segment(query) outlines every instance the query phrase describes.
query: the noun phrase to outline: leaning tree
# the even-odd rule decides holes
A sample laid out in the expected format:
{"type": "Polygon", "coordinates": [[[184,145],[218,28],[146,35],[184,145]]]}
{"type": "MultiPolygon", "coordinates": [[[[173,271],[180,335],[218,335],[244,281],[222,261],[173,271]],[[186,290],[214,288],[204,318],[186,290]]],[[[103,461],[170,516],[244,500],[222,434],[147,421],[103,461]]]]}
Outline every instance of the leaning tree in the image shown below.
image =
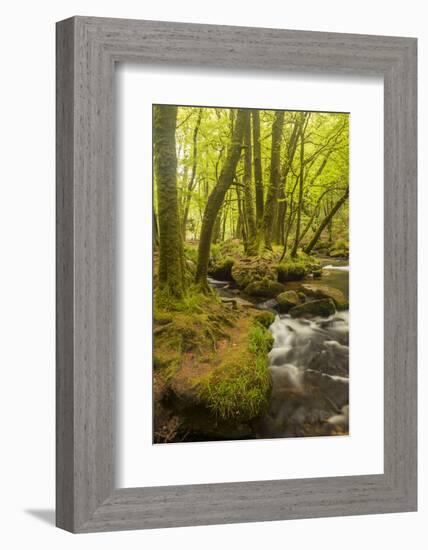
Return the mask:
{"type": "Polygon", "coordinates": [[[230,145],[222,168],[217,182],[209,196],[204,211],[200,236],[196,274],[195,280],[201,287],[205,289],[207,285],[206,279],[214,226],[220,209],[221,208],[228,190],[234,181],[237,165],[240,159],[243,141],[248,122],[248,115],[246,109],[238,109],[236,118],[233,122],[233,128],[230,145]]]}

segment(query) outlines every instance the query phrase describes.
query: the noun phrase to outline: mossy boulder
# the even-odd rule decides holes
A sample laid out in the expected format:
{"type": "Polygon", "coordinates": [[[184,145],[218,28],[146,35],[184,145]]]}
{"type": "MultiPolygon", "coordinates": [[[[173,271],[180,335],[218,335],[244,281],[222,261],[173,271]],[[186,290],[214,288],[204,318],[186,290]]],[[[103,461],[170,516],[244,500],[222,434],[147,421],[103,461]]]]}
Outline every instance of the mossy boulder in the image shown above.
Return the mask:
{"type": "Polygon", "coordinates": [[[277,280],[277,276],[275,268],[272,262],[267,259],[259,257],[247,257],[236,260],[232,268],[231,272],[233,279],[241,289],[246,288],[251,283],[265,279],[277,280]]]}
{"type": "Polygon", "coordinates": [[[319,285],[303,284],[302,287],[303,292],[309,297],[318,299],[325,298],[330,298],[334,301],[335,305],[338,310],[345,310],[349,308],[349,303],[344,294],[338,289],[330,287],[326,285],[319,285]]]}
{"type": "Polygon", "coordinates": [[[279,294],[276,298],[278,304],[278,308],[281,313],[286,313],[293,307],[299,305],[300,301],[299,297],[296,291],[292,290],[288,290],[279,294]]]}
{"type": "Polygon", "coordinates": [[[210,265],[208,270],[208,274],[213,278],[217,280],[226,281],[233,281],[232,273],[232,269],[234,264],[233,258],[229,257],[224,257],[220,256],[214,261],[210,265]]]}
{"type": "Polygon", "coordinates": [[[300,302],[305,302],[306,300],[306,296],[304,292],[302,291],[297,291],[297,294],[300,300],[300,302]]]}
{"type": "Polygon", "coordinates": [[[335,313],[336,309],[334,301],[330,298],[326,298],[324,299],[316,300],[308,302],[298,305],[294,307],[289,310],[289,314],[293,317],[300,317],[313,316],[328,317],[335,313]]]}
{"type": "Polygon", "coordinates": [[[321,272],[321,263],[315,258],[305,254],[301,254],[295,258],[285,258],[277,267],[277,277],[279,282],[283,283],[291,281],[295,281],[302,280],[303,278],[311,273],[317,273],[321,272]]]}
{"type": "Polygon", "coordinates": [[[296,291],[292,290],[288,290],[278,295],[276,299],[278,304],[278,308],[281,313],[286,313],[293,307],[299,305],[300,301],[299,297],[296,291]]]}
{"type": "Polygon", "coordinates": [[[300,280],[304,278],[307,272],[304,266],[296,262],[288,262],[278,265],[277,269],[278,273],[278,281],[282,283],[293,281],[300,280]]]}
{"type": "Polygon", "coordinates": [[[218,253],[224,256],[229,256],[235,258],[240,257],[244,255],[244,248],[242,242],[238,239],[229,239],[222,242],[217,245],[212,245],[211,249],[215,252],[218,251],[218,253]]]}
{"type": "Polygon", "coordinates": [[[273,298],[277,296],[284,291],[284,285],[274,280],[265,278],[263,279],[252,282],[246,286],[244,291],[247,295],[266,298],[273,298]]]}

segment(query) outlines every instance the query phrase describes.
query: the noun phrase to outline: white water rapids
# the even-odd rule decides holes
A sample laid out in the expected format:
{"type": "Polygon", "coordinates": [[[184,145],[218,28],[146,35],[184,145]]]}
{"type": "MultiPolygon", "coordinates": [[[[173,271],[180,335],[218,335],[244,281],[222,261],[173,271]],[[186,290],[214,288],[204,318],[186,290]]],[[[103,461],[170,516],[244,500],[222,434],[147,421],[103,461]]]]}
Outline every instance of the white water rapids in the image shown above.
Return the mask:
{"type": "Polygon", "coordinates": [[[269,410],[258,429],[259,437],[290,437],[314,435],[325,435],[342,430],[346,432],[348,428],[349,372],[348,360],[349,356],[349,334],[348,311],[337,313],[329,318],[294,319],[287,315],[277,315],[270,329],[274,339],[274,344],[269,356],[270,370],[272,378],[272,392],[269,410]]]}
{"type": "MultiPolygon", "coordinates": [[[[341,311],[328,318],[293,318],[289,315],[277,314],[269,329],[274,337],[273,347],[269,355],[269,368],[272,380],[272,389],[268,412],[254,427],[257,437],[264,438],[310,436],[349,433],[349,311],[341,311]]],[[[324,266],[322,280],[312,280],[311,285],[326,285],[339,290],[348,298],[348,287],[349,265],[332,264],[324,266]]],[[[209,284],[217,289],[221,295],[229,296],[229,292],[222,289],[229,283],[209,279],[209,284]]],[[[257,305],[261,309],[274,310],[277,304],[276,300],[272,299],[257,305]]]]}

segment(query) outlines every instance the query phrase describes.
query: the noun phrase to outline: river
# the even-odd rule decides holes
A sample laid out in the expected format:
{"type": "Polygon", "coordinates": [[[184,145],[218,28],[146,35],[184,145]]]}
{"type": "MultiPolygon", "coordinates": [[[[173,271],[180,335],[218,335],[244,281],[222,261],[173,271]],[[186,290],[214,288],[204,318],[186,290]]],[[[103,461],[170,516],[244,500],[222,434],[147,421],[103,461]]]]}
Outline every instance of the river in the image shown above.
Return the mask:
{"type": "MultiPolygon", "coordinates": [[[[328,318],[294,319],[289,315],[277,314],[270,330],[274,338],[274,344],[269,356],[269,367],[272,378],[272,390],[269,409],[266,415],[256,426],[256,436],[262,438],[312,436],[349,433],[349,311],[341,311],[328,318]]],[[[331,262],[323,268],[323,278],[311,281],[311,285],[323,284],[341,290],[348,299],[349,293],[349,267],[336,262],[333,266],[331,262]]],[[[297,283],[290,283],[288,288],[296,288],[297,283]]]]}
{"type": "MultiPolygon", "coordinates": [[[[273,348],[269,354],[269,368],[272,380],[272,391],[268,410],[265,416],[252,427],[256,438],[300,437],[328,435],[341,435],[349,433],[349,311],[341,311],[328,318],[304,318],[294,319],[288,314],[276,314],[274,322],[269,328],[274,338],[273,348]]],[[[349,299],[349,267],[344,261],[327,259],[323,262],[323,276],[319,279],[310,279],[311,286],[323,285],[338,289],[349,299]]],[[[221,296],[228,298],[237,298],[230,291],[228,282],[209,279],[209,284],[218,290],[221,296]]],[[[258,308],[274,310],[276,300],[258,303],[258,308]]],[[[298,290],[301,282],[291,282],[286,284],[286,289],[298,290]]]]}

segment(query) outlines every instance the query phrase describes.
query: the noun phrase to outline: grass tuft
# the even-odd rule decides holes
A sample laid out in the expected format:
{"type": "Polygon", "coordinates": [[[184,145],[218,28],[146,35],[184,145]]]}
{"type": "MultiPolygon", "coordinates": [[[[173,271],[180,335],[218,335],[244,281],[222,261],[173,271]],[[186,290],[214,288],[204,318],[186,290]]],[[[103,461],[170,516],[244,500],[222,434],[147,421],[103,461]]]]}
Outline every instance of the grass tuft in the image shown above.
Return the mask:
{"type": "Polygon", "coordinates": [[[267,355],[272,346],[273,338],[269,331],[259,324],[254,324],[250,330],[246,349],[239,347],[235,349],[231,348],[228,356],[223,363],[201,381],[199,393],[201,398],[214,415],[223,420],[229,420],[240,423],[247,422],[256,418],[266,411],[268,405],[271,387],[271,379],[268,367],[268,360],[267,355]]]}

